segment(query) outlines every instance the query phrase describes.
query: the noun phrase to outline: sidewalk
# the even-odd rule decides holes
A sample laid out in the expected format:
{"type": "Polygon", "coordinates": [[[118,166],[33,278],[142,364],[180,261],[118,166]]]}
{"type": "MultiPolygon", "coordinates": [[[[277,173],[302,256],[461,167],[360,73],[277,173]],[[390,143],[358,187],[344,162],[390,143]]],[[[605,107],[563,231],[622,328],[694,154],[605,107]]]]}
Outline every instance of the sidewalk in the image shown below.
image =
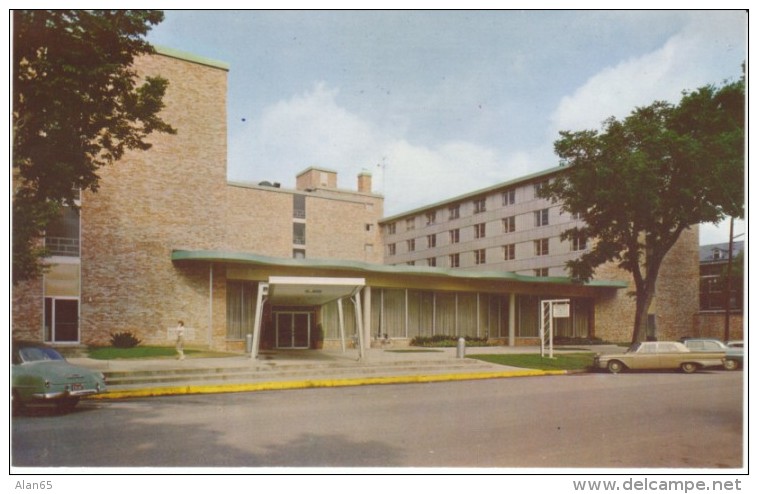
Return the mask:
{"type": "MultiPolygon", "coordinates": [[[[101,371],[107,376],[108,392],[90,397],[92,399],[111,399],[188,394],[218,393],[327,387],[432,382],[567,374],[567,371],[547,371],[519,368],[487,363],[476,359],[457,358],[457,348],[387,348],[367,349],[361,361],[357,350],[291,350],[261,351],[257,360],[242,354],[215,358],[156,359],[97,360],[79,357],[68,359],[72,364],[101,371]]],[[[540,353],[539,347],[466,347],[466,355],[488,354],[540,353]]],[[[587,347],[587,351],[604,353],[613,349],[595,346],[587,347]]],[[[555,352],[577,352],[577,346],[565,351],[556,347],[555,352]]]]}

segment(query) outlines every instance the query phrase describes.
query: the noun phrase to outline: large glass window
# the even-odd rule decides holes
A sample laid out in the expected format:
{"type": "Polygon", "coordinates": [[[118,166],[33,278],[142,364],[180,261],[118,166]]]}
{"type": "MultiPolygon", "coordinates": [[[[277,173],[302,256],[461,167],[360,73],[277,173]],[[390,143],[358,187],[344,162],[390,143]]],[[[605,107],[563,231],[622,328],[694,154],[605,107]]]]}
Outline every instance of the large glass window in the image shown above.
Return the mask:
{"type": "Polygon", "coordinates": [[[63,207],[61,213],[61,215],[47,227],[45,239],[45,244],[51,255],[68,256],[79,257],[80,235],[80,217],[78,211],[70,207],[63,207]]]}
{"type": "Polygon", "coordinates": [[[244,340],[247,334],[252,334],[254,325],[254,321],[257,298],[257,283],[248,281],[227,281],[227,339],[232,340],[244,340]]]}

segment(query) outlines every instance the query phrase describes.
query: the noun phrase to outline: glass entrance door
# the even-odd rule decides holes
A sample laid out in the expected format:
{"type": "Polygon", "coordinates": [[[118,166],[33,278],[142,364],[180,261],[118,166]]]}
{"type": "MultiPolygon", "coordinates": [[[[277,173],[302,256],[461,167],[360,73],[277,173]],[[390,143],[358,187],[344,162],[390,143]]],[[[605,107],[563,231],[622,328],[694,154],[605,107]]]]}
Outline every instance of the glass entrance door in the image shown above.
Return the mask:
{"type": "Polygon", "coordinates": [[[311,313],[307,312],[275,312],[276,330],[276,344],[277,348],[309,348],[310,344],[310,335],[311,313]]]}
{"type": "Polygon", "coordinates": [[[66,299],[47,297],[45,300],[45,331],[44,338],[46,342],[59,343],[75,343],[79,341],[79,303],[77,299],[66,299]]]}

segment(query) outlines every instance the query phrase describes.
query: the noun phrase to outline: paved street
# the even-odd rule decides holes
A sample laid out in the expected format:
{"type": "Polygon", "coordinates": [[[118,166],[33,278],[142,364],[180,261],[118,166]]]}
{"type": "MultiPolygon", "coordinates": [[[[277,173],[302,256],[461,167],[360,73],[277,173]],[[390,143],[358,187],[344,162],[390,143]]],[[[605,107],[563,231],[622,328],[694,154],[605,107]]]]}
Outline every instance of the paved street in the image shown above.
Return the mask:
{"type": "Polygon", "coordinates": [[[373,386],[84,402],[69,415],[56,415],[46,410],[30,411],[12,420],[12,462],[13,466],[246,467],[302,466],[427,467],[514,467],[559,468],[563,467],[610,468],[656,467],[665,468],[737,468],[742,466],[743,408],[742,398],[743,372],[714,371],[697,373],[587,374],[425,384],[373,386]]]}

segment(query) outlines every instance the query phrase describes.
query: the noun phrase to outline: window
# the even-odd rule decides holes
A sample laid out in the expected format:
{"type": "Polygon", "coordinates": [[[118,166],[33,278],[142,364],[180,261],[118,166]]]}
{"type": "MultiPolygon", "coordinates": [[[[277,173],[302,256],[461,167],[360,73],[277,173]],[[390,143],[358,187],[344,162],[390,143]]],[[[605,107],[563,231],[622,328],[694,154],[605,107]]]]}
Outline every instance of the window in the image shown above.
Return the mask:
{"type": "Polygon", "coordinates": [[[485,223],[482,223],[474,225],[474,230],[476,240],[477,239],[484,238],[486,235],[486,225],[485,223]]]}
{"type": "Polygon", "coordinates": [[[544,256],[549,254],[549,239],[545,238],[545,239],[534,240],[534,250],[536,256],[544,256]]]}
{"type": "Polygon", "coordinates": [[[515,221],[515,216],[510,216],[502,219],[503,231],[505,233],[509,233],[514,232],[516,228],[514,227],[516,226],[515,221]]]}
{"type": "Polygon", "coordinates": [[[479,249],[474,251],[475,259],[475,264],[478,265],[485,264],[486,262],[486,249],[479,249]]]}
{"type": "Polygon", "coordinates": [[[412,252],[415,251],[415,239],[410,239],[406,241],[407,245],[407,248],[408,252],[412,252]]]}
{"type": "Polygon", "coordinates": [[[45,297],[44,302],[44,340],[47,342],[79,342],[79,303],[78,299],[59,298],[51,297],[45,297]]]}
{"type": "Polygon", "coordinates": [[[306,225],[303,223],[293,223],[293,244],[300,245],[306,245],[306,225]]]}
{"type": "Polygon", "coordinates": [[[509,260],[514,260],[515,258],[515,244],[510,244],[503,246],[504,260],[508,261],[509,260]]]}
{"type": "Polygon", "coordinates": [[[436,213],[437,212],[433,211],[431,212],[427,212],[426,215],[426,225],[433,225],[436,221],[436,213]]]}
{"type": "Polygon", "coordinates": [[[547,268],[539,268],[534,270],[534,276],[539,277],[548,277],[549,275],[549,269],[547,268]]]}
{"type": "Polygon", "coordinates": [[[303,249],[293,249],[293,258],[296,259],[303,259],[306,257],[305,253],[307,252],[303,249]]]}
{"type": "Polygon", "coordinates": [[[571,241],[572,245],[571,246],[571,250],[574,251],[581,251],[586,249],[587,248],[587,244],[585,239],[581,238],[573,238],[571,241]]]}
{"type": "Polygon", "coordinates": [[[388,251],[388,255],[391,256],[397,255],[396,254],[396,244],[394,243],[387,245],[388,251]]]}
{"type": "Polygon", "coordinates": [[[460,230],[458,229],[452,229],[454,230],[450,230],[450,243],[453,244],[459,243],[460,239],[460,230]]]}
{"type": "Polygon", "coordinates": [[[548,216],[549,210],[547,209],[541,209],[543,210],[535,211],[534,214],[535,222],[535,226],[538,227],[545,226],[549,224],[548,216]]]}
{"type": "Polygon", "coordinates": [[[486,211],[486,198],[482,198],[480,199],[474,200],[474,213],[476,214],[481,213],[486,211]]]}
{"type": "Polygon", "coordinates": [[[428,248],[435,248],[436,246],[436,234],[429,234],[431,235],[427,235],[427,244],[428,248]]]}
{"type": "Polygon", "coordinates": [[[407,231],[414,230],[415,228],[415,218],[409,218],[407,219],[406,220],[406,229],[407,231]]]}
{"type": "Polygon", "coordinates": [[[406,265],[411,266],[415,266],[415,261],[410,261],[406,262],[406,265]]]}
{"type": "Polygon", "coordinates": [[[436,258],[434,257],[427,259],[427,265],[431,267],[436,267],[437,263],[436,262],[436,258]]]}
{"type": "Polygon", "coordinates": [[[366,223],[365,226],[365,231],[368,232],[372,232],[373,230],[373,224],[369,223],[366,223]]]}
{"type": "Polygon", "coordinates": [[[542,189],[548,185],[549,185],[549,181],[547,180],[543,180],[545,181],[541,181],[534,184],[534,198],[538,198],[540,193],[542,189]]]}
{"type": "Polygon", "coordinates": [[[502,205],[505,206],[511,205],[515,204],[515,189],[509,189],[511,190],[504,191],[502,194],[502,205]]]}
{"type": "Polygon", "coordinates": [[[452,220],[460,218],[460,208],[459,204],[454,206],[450,206],[449,209],[449,220],[452,220]]]}
{"type": "Polygon", "coordinates": [[[79,257],[80,235],[80,217],[78,211],[71,207],[63,207],[60,216],[49,224],[46,231],[45,244],[51,255],[79,257]]]}
{"type": "Polygon", "coordinates": [[[293,218],[304,219],[306,218],[306,206],[305,195],[299,194],[295,194],[293,197],[293,218]]]}
{"type": "Polygon", "coordinates": [[[571,213],[570,217],[572,221],[573,220],[581,220],[581,214],[579,213],[571,213]]]}
{"type": "Polygon", "coordinates": [[[449,255],[450,267],[452,268],[456,268],[460,266],[460,255],[457,253],[449,255]]]}
{"type": "Polygon", "coordinates": [[[393,222],[386,225],[386,230],[388,235],[392,235],[396,234],[396,224],[397,223],[393,222]]]}

